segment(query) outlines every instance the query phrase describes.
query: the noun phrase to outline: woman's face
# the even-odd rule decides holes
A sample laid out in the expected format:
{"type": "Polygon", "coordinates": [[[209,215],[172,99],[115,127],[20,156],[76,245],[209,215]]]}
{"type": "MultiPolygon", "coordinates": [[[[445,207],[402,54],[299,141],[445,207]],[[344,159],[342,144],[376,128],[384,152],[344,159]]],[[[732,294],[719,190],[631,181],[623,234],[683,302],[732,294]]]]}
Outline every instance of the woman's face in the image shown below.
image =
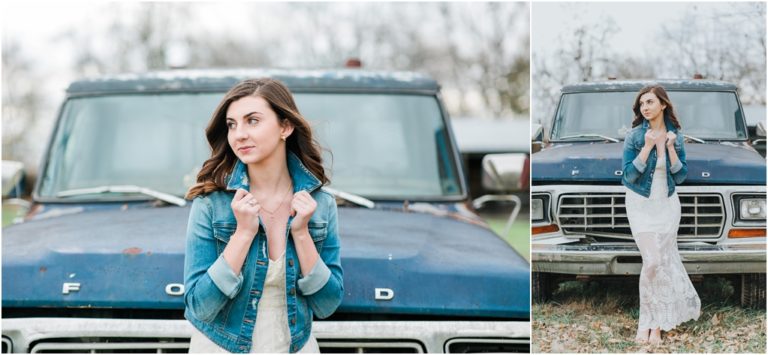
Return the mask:
{"type": "Polygon", "coordinates": [[[646,120],[653,120],[663,116],[663,111],[666,107],[658,98],[653,92],[649,92],[644,94],[640,98],[640,111],[643,116],[646,120]]]}
{"type": "Polygon", "coordinates": [[[271,156],[280,149],[284,149],[282,137],[286,137],[294,130],[289,124],[281,125],[276,114],[264,98],[256,96],[246,96],[230,104],[226,113],[226,122],[228,129],[228,142],[235,155],[245,164],[259,163],[271,156]]]}

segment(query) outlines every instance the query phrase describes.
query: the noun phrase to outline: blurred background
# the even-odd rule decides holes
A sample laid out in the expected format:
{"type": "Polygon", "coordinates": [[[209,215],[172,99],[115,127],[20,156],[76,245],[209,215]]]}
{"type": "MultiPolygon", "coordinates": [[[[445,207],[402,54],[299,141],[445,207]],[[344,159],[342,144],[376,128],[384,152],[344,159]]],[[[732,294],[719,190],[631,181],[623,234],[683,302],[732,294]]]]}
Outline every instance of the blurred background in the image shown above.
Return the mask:
{"type": "Polygon", "coordinates": [[[692,79],[697,73],[706,79],[726,81],[738,85],[749,126],[766,119],[766,2],[703,3],[533,3],[532,8],[532,69],[533,123],[543,125],[547,133],[562,85],[586,81],[617,79],[692,79]]]}
{"type": "MultiPolygon", "coordinates": [[[[483,194],[479,179],[482,168],[479,162],[486,153],[529,152],[529,6],[525,3],[321,3],[172,2],[45,3],[3,2],[2,10],[2,159],[23,162],[27,176],[27,191],[31,187],[67,85],[71,80],[108,74],[180,68],[340,68],[351,58],[358,58],[365,69],[418,71],[432,75],[442,86],[442,91],[464,161],[472,198],[483,194]]],[[[525,205],[507,238],[528,258],[528,211],[525,205]]],[[[512,206],[491,204],[481,212],[499,233],[512,206]]],[[[527,190],[521,200],[527,205],[527,190]]]]}

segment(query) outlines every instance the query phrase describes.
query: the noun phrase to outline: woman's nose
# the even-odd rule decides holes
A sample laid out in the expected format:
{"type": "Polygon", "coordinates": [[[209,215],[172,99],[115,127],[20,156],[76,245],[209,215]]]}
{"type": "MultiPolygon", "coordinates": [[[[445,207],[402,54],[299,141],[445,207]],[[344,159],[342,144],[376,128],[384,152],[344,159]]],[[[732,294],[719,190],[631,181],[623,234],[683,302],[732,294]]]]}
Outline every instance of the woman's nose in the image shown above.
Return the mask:
{"type": "Polygon", "coordinates": [[[235,129],[234,135],[237,140],[242,140],[248,137],[246,130],[238,126],[235,129]]]}

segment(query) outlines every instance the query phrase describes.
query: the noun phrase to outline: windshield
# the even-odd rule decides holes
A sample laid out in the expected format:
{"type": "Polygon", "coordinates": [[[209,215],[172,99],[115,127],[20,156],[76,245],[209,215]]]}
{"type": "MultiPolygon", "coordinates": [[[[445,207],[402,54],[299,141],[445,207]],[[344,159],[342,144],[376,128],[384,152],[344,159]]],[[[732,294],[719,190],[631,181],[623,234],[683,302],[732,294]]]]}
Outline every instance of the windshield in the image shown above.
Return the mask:
{"type": "MultiPolygon", "coordinates": [[[[558,140],[567,137],[586,135],[590,136],[568,138],[568,140],[601,140],[596,135],[622,139],[631,127],[633,117],[632,106],[637,92],[592,92],[563,94],[555,119],[552,132],[552,140],[558,140]]],[[[684,134],[702,139],[719,140],[739,140],[746,139],[747,135],[744,125],[744,118],[734,92],[718,92],[668,91],[684,134]]]]}
{"type": "MultiPolygon", "coordinates": [[[[174,94],[130,95],[72,98],[65,104],[39,192],[41,197],[55,197],[59,191],[110,185],[132,185],[180,196],[194,183],[199,169],[210,154],[204,131],[212,113],[224,94],[174,94]]],[[[424,199],[460,196],[461,192],[457,171],[437,97],[425,95],[311,93],[297,93],[295,97],[300,110],[309,121],[320,144],[324,149],[324,163],[330,172],[331,186],[335,189],[376,199],[424,199]]],[[[104,200],[121,197],[92,195],[69,196],[64,200],[104,200]]]]}

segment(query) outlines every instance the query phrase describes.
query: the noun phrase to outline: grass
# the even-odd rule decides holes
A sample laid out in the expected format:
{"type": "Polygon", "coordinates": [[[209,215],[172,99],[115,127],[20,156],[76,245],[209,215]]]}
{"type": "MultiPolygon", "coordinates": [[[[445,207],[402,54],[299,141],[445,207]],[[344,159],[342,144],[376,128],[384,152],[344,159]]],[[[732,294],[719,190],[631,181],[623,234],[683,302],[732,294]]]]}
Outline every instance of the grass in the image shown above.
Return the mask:
{"type": "Polygon", "coordinates": [[[724,352],[766,353],[766,324],[765,311],[740,308],[733,292],[733,287],[726,278],[710,276],[694,284],[703,304],[699,319],[686,322],[669,332],[663,334],[664,342],[657,346],[635,344],[633,340],[638,320],[639,301],[636,276],[617,279],[600,279],[592,281],[571,281],[562,283],[549,303],[532,305],[532,352],[613,352],[617,353],[630,352],[682,352],[686,353],[697,352],[711,353],[724,352]]]}
{"type": "Polygon", "coordinates": [[[3,200],[2,209],[2,228],[12,224],[15,219],[23,216],[27,211],[19,206],[11,204],[7,204],[3,200]]]}

